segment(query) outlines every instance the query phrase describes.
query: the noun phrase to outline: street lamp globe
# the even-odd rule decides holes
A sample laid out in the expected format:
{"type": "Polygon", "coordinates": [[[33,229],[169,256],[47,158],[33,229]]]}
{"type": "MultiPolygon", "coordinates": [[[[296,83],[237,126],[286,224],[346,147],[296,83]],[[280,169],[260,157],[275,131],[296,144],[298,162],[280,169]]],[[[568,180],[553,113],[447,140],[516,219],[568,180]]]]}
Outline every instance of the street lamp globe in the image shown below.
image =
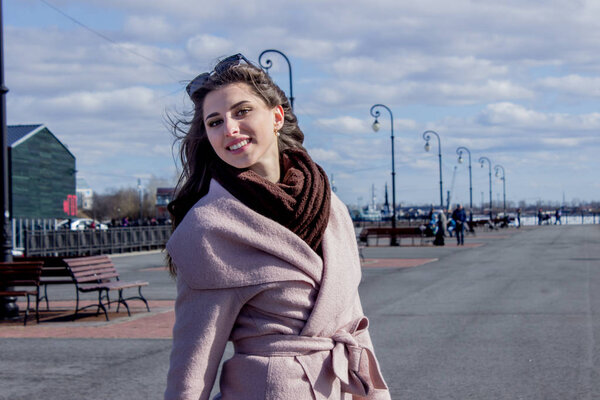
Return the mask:
{"type": "Polygon", "coordinates": [[[462,164],[464,160],[462,156],[462,154],[461,154],[458,159],[458,163],[461,164],[462,164]]]}
{"type": "Polygon", "coordinates": [[[376,118],[373,124],[372,123],[372,128],[374,132],[378,132],[380,129],[381,124],[379,123],[377,119],[376,118]]]}
{"type": "Polygon", "coordinates": [[[430,148],[430,145],[428,141],[427,141],[424,147],[425,151],[428,152],[429,152],[430,148]]]}

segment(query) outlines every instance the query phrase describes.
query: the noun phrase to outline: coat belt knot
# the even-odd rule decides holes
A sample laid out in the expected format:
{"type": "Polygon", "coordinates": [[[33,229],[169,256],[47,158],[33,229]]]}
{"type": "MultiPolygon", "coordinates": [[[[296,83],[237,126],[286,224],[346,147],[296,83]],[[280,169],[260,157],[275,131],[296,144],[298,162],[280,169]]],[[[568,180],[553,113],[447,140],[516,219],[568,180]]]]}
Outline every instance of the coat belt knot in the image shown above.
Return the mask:
{"type": "Polygon", "coordinates": [[[302,366],[307,376],[317,400],[330,399],[332,385],[331,380],[337,377],[341,382],[341,391],[355,395],[365,397],[375,389],[387,389],[374,355],[371,349],[361,344],[360,335],[366,334],[368,326],[368,319],[363,316],[346,325],[330,337],[316,337],[296,335],[284,335],[276,334],[245,338],[233,342],[236,353],[260,356],[277,357],[295,357],[302,366]]]}
{"type": "Polygon", "coordinates": [[[387,389],[373,353],[369,348],[361,346],[356,338],[366,331],[368,327],[368,318],[362,317],[353,322],[348,329],[340,329],[331,337],[334,342],[334,347],[332,350],[332,358],[333,370],[335,374],[342,382],[342,391],[360,396],[367,396],[372,389],[387,389]]]}

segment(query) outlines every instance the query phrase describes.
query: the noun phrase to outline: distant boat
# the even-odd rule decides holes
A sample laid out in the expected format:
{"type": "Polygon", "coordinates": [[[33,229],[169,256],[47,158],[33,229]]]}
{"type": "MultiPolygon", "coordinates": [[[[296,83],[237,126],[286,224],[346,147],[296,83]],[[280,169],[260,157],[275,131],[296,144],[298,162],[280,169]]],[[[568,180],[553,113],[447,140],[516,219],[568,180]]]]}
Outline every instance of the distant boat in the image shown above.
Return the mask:
{"type": "Polygon", "coordinates": [[[384,218],[383,217],[381,210],[376,209],[370,205],[366,209],[362,209],[359,214],[359,218],[364,221],[380,221],[384,218]]]}

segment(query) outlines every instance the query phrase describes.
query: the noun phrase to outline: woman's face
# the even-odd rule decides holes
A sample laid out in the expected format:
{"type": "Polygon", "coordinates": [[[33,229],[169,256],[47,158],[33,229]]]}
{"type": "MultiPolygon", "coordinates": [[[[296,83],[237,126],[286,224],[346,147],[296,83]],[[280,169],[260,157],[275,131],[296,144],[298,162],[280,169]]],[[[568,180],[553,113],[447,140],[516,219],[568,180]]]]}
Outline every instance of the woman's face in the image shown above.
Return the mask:
{"type": "Polygon", "coordinates": [[[252,92],[249,86],[243,83],[237,83],[225,86],[206,95],[203,105],[204,124],[209,141],[215,152],[224,162],[236,168],[249,168],[263,177],[273,182],[278,182],[280,175],[279,152],[276,133],[283,125],[283,110],[280,105],[273,108],[268,107],[263,100],[252,92]]]}

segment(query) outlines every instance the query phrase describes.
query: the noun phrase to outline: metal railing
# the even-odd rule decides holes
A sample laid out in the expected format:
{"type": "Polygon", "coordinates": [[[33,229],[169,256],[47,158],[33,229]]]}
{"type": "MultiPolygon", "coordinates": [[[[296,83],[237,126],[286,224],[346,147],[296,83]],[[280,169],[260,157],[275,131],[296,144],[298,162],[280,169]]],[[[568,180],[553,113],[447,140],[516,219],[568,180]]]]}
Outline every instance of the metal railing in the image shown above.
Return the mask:
{"type": "Polygon", "coordinates": [[[76,256],[123,253],[164,248],[171,234],[171,225],[159,225],[157,226],[146,226],[111,228],[103,230],[98,229],[76,230],[25,230],[25,240],[23,252],[25,256],[76,256]]]}

